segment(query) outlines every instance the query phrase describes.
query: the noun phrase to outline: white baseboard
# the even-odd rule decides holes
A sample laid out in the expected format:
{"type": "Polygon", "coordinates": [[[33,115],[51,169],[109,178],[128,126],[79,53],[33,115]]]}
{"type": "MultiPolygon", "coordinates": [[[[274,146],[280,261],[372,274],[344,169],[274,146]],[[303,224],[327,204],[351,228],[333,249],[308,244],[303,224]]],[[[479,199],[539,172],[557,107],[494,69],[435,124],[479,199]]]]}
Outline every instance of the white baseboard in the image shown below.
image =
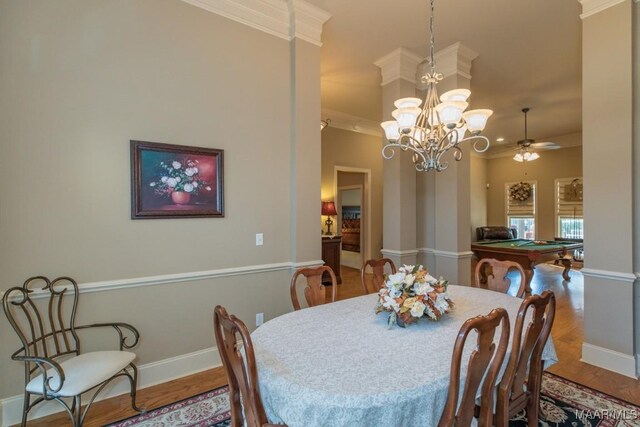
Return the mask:
{"type": "Polygon", "coordinates": [[[636,374],[636,359],[634,356],[622,353],[612,350],[587,343],[583,343],[582,348],[582,356],[581,361],[636,379],[638,378],[636,374]]]}
{"type": "MultiPolygon", "coordinates": [[[[138,366],[139,373],[138,384],[138,390],[210,369],[221,366],[221,361],[216,346],[206,349],[138,366]]],[[[23,400],[23,395],[18,395],[0,400],[0,417],[2,427],[6,427],[20,423],[21,419],[23,400]]],[[[97,400],[101,400],[130,392],[128,380],[122,378],[115,381],[103,390],[97,400]]],[[[50,401],[36,406],[29,414],[29,419],[38,418],[62,411],[60,404],[50,401]]],[[[145,402],[138,401],[139,406],[145,402]]]]}

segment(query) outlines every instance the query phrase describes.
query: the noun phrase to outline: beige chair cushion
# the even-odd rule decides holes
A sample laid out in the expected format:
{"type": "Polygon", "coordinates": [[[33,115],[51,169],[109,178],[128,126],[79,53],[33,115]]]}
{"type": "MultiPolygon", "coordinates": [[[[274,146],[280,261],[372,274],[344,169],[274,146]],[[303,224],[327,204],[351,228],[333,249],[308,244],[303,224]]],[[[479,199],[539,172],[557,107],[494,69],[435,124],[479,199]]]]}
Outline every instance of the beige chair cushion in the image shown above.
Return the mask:
{"type": "MultiPolygon", "coordinates": [[[[88,390],[105,381],[120,371],[131,363],[137,357],[134,353],[122,351],[97,351],[79,355],[66,360],[60,363],[65,376],[65,378],[62,388],[54,395],[65,397],[69,397],[78,395],[88,390]]],[[[26,386],[26,391],[30,393],[42,394],[43,390],[43,382],[42,373],[32,379],[26,386]]],[[[50,382],[50,389],[56,389],[60,385],[60,377],[52,370],[46,371],[52,378],[50,382]]]]}

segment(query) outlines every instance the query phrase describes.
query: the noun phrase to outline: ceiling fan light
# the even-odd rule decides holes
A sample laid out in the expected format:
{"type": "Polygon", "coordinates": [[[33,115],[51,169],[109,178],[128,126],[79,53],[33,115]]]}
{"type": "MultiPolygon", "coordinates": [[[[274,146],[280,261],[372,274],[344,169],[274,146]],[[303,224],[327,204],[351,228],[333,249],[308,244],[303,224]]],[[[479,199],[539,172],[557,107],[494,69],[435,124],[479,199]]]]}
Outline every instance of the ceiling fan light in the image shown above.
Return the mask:
{"type": "Polygon", "coordinates": [[[440,97],[441,102],[454,101],[461,101],[465,102],[470,97],[471,91],[467,89],[454,89],[443,93],[440,97]]]}
{"type": "Polygon", "coordinates": [[[540,156],[535,152],[530,152],[528,153],[529,155],[527,161],[532,161],[538,159],[540,156]]]}
{"type": "Polygon", "coordinates": [[[524,155],[523,157],[522,153],[516,153],[512,159],[518,162],[523,162],[524,160],[524,155]]]}
{"type": "Polygon", "coordinates": [[[478,132],[482,131],[485,127],[487,123],[488,119],[493,113],[493,111],[488,109],[480,109],[478,110],[471,110],[466,112],[462,115],[466,122],[467,128],[470,132],[478,132]]]}
{"type": "Polygon", "coordinates": [[[382,123],[381,122],[381,126],[384,130],[386,138],[390,141],[395,141],[399,139],[400,135],[397,121],[393,120],[394,121],[386,121],[382,123]]]}
{"type": "Polygon", "coordinates": [[[462,118],[464,110],[468,107],[468,103],[463,101],[446,101],[448,102],[443,102],[437,105],[435,109],[438,113],[440,117],[442,124],[446,125],[453,124],[457,124],[462,118]]]}
{"type": "Polygon", "coordinates": [[[421,99],[413,97],[409,97],[405,98],[402,98],[395,101],[394,104],[398,109],[403,108],[415,107],[419,107],[421,105],[422,101],[421,99]]]}
{"type": "Polygon", "coordinates": [[[392,115],[397,121],[399,130],[401,131],[409,130],[415,124],[417,116],[420,114],[421,110],[417,107],[405,107],[403,108],[399,108],[393,111],[392,115]]]}

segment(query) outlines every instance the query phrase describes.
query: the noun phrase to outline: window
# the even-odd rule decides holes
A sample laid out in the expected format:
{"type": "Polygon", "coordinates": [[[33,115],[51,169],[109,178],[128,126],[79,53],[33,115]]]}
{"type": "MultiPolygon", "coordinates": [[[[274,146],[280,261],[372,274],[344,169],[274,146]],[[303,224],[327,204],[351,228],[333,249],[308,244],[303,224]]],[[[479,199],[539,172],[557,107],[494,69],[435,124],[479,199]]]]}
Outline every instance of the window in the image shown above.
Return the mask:
{"type": "Polygon", "coordinates": [[[536,182],[513,182],[505,184],[506,210],[507,225],[516,228],[519,238],[534,240],[536,237],[536,182]],[[520,184],[520,188],[524,184],[528,184],[530,187],[529,197],[523,200],[520,200],[514,197],[513,190],[520,184]]]}
{"type": "Polygon", "coordinates": [[[584,239],[584,230],[582,185],[582,181],[581,177],[574,177],[570,178],[555,179],[555,201],[556,223],[556,236],[560,238],[571,239],[584,239]]]}

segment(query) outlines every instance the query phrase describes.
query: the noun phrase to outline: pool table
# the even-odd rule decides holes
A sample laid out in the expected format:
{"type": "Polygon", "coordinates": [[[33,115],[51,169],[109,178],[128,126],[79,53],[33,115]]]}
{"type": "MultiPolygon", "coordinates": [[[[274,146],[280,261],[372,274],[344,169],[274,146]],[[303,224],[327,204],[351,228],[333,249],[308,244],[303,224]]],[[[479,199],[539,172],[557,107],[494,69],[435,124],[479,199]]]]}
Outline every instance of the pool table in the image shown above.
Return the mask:
{"type": "Polygon", "coordinates": [[[562,275],[565,280],[570,281],[569,271],[571,267],[572,255],[574,250],[582,249],[583,244],[579,242],[555,241],[536,241],[521,239],[513,239],[509,240],[503,240],[481,241],[472,243],[471,249],[478,259],[487,258],[515,261],[523,267],[527,281],[526,286],[530,290],[530,285],[533,275],[535,265],[546,261],[553,260],[559,261],[563,264],[564,268],[562,275]]]}

